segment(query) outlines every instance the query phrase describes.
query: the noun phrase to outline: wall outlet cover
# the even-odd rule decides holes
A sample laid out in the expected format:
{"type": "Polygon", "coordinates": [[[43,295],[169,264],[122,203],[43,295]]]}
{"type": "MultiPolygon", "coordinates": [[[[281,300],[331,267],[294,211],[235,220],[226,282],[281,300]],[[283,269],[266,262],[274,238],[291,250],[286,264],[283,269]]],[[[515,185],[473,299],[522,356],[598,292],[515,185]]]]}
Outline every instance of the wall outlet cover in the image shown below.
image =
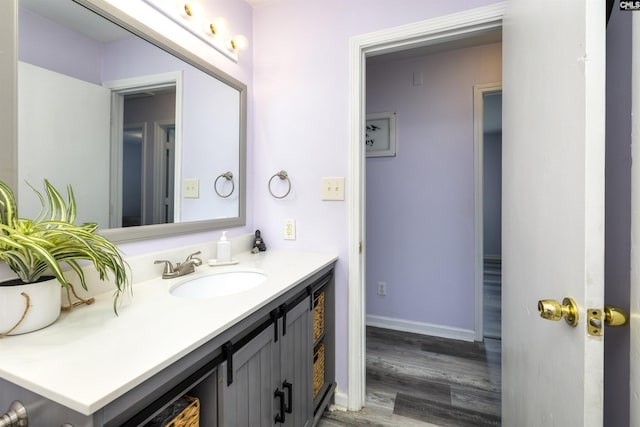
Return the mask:
{"type": "Polygon", "coordinates": [[[284,239],[287,240],[295,240],[296,238],[296,224],[294,219],[287,219],[286,221],[285,219],[284,230],[284,239]]]}

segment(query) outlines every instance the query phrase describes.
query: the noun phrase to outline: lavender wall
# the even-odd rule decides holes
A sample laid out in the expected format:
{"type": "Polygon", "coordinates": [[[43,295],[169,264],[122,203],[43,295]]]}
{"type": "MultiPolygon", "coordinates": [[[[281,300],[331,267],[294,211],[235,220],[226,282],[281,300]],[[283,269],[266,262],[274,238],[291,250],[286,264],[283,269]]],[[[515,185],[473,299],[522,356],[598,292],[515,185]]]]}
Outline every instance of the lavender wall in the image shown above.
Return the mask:
{"type": "Polygon", "coordinates": [[[307,1],[281,0],[254,7],[254,94],[255,118],[253,128],[255,141],[252,177],[255,190],[253,202],[256,209],[254,225],[262,230],[272,247],[299,250],[333,251],[339,255],[336,277],[336,360],[338,388],[341,393],[347,391],[347,285],[348,248],[347,233],[347,202],[324,202],[320,200],[320,181],[323,176],[348,176],[348,131],[349,39],[353,36],[418,21],[496,2],[487,0],[446,1],[402,0],[398,1],[344,0],[307,1]],[[293,183],[292,194],[285,200],[276,200],[267,193],[266,186],[269,177],[281,169],[287,169],[293,183]],[[284,241],[281,234],[285,218],[297,219],[298,238],[294,241],[284,241]]]}
{"type": "Polygon", "coordinates": [[[473,96],[473,85],[501,81],[501,43],[432,54],[414,59],[367,65],[367,113],[393,111],[397,112],[397,157],[368,158],[366,163],[367,207],[367,314],[470,331],[474,329],[474,284],[475,246],[473,96]],[[376,291],[378,280],[388,283],[387,296],[379,296],[376,291]],[[418,86],[413,83],[413,73],[423,73],[423,84],[418,86]]]}
{"type": "Polygon", "coordinates": [[[24,8],[19,8],[18,35],[18,56],[19,60],[89,82],[101,85],[102,49],[101,44],[89,38],[54,23],[24,8]]]}

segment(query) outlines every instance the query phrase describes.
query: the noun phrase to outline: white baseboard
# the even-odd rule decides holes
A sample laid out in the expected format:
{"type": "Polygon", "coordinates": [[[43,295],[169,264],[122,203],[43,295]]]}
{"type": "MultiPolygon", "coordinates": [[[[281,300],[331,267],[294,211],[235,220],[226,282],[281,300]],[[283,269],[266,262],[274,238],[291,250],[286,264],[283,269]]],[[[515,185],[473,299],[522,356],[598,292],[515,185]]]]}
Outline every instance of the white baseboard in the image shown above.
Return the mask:
{"type": "Polygon", "coordinates": [[[334,400],[333,409],[344,411],[348,411],[348,395],[345,393],[340,391],[336,391],[334,396],[334,400]]]}
{"type": "Polygon", "coordinates": [[[445,338],[462,340],[471,342],[475,341],[475,331],[470,329],[463,329],[454,327],[425,323],[379,316],[366,315],[366,325],[376,327],[426,335],[441,337],[445,338]]]}

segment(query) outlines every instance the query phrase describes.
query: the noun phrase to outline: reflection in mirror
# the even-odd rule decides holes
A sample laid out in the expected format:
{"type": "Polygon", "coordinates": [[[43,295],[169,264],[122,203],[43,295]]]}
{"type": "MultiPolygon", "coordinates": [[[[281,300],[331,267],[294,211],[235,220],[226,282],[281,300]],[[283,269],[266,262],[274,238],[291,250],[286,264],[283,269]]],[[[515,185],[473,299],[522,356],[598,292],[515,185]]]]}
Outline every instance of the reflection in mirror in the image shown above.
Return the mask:
{"type": "MultiPolygon", "coordinates": [[[[144,238],[244,224],[245,87],[241,84],[179,51],[164,45],[172,54],[114,24],[70,0],[19,0],[18,57],[18,157],[20,208],[22,217],[36,215],[40,204],[25,182],[38,187],[46,177],[57,187],[72,184],[78,204],[78,221],[96,221],[101,228],[133,227],[140,230],[128,237],[144,238]],[[236,191],[229,197],[219,197],[213,184],[218,175],[232,171],[236,191]],[[190,192],[182,192],[188,182],[190,192]]],[[[116,241],[128,239],[124,233],[110,235],[116,241]]]]}
{"type": "MultiPolygon", "coordinates": [[[[122,200],[122,209],[113,209],[109,227],[126,227],[153,224],[173,223],[174,214],[174,196],[173,191],[175,156],[175,117],[176,93],[175,86],[124,95],[123,112],[123,125],[122,140],[113,139],[112,144],[122,143],[122,150],[114,150],[116,157],[112,158],[112,164],[122,164],[122,185],[113,178],[117,173],[113,174],[111,185],[116,191],[112,196],[118,200],[122,200]],[[121,189],[121,194],[116,193],[121,189]]],[[[119,121],[114,125],[120,127],[119,121]]]]}

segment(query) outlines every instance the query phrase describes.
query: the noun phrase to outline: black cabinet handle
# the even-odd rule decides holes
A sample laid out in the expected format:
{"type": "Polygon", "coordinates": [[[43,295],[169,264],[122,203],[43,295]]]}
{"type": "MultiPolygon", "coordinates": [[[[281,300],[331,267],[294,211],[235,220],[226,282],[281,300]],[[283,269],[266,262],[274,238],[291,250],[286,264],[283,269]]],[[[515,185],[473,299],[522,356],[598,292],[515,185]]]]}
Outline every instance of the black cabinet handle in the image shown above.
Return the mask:
{"type": "Polygon", "coordinates": [[[288,390],[288,394],[287,405],[285,408],[285,412],[291,414],[292,412],[293,395],[292,384],[288,382],[285,380],[282,385],[284,389],[288,390]]]}
{"type": "Polygon", "coordinates": [[[279,307],[280,315],[281,315],[283,320],[282,325],[282,335],[285,336],[286,334],[287,321],[286,319],[288,308],[287,309],[287,304],[283,304],[279,307]]]}
{"type": "Polygon", "coordinates": [[[274,397],[280,399],[279,406],[280,404],[280,413],[275,415],[275,423],[284,423],[285,421],[285,417],[284,392],[279,390],[280,389],[276,389],[274,393],[274,397]]]}

